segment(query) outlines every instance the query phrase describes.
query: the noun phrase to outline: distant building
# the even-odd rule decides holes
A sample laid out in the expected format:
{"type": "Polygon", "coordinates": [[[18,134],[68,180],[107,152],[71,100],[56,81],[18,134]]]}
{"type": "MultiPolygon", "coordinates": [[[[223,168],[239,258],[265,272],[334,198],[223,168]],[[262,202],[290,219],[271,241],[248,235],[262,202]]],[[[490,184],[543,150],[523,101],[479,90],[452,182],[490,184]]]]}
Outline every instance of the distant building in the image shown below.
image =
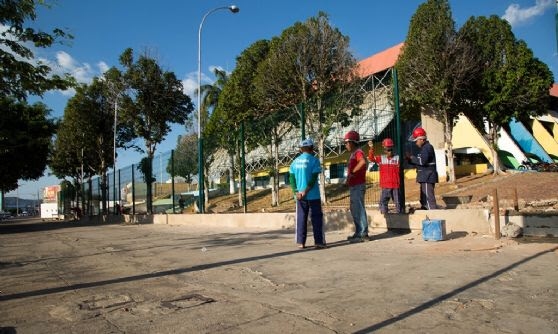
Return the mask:
{"type": "Polygon", "coordinates": [[[19,209],[20,213],[24,211],[31,213],[38,211],[38,207],[41,203],[35,199],[25,199],[14,197],[4,197],[4,201],[3,203],[5,211],[16,211],[19,209]]]}

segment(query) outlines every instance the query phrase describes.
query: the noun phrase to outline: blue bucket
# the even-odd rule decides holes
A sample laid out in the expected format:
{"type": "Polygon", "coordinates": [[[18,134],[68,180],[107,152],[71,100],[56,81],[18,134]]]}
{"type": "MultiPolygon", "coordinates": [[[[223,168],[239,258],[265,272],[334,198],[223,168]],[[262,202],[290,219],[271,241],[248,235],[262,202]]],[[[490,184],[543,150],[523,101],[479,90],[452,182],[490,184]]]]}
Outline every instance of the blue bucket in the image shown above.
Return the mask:
{"type": "Polygon", "coordinates": [[[428,218],[422,221],[422,236],[425,241],[440,241],[446,239],[446,228],[444,220],[430,219],[428,218]]]}

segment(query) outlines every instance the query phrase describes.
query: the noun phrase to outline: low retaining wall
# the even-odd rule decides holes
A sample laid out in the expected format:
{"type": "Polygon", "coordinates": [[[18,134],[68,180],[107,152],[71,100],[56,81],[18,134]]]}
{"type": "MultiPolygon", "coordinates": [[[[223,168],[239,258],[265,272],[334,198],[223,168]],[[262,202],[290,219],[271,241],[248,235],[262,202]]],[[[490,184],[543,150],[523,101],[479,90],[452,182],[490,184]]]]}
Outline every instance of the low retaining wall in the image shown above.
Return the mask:
{"type": "MultiPolygon", "coordinates": [[[[401,229],[422,230],[422,221],[426,219],[438,219],[445,220],[447,233],[456,232],[462,232],[484,234],[493,234],[493,224],[490,220],[488,210],[480,209],[470,209],[466,210],[418,210],[411,214],[391,214],[384,216],[377,210],[367,210],[369,225],[371,230],[401,229]]],[[[268,230],[293,229],[295,222],[295,213],[249,213],[245,214],[182,214],[168,215],[164,214],[151,216],[153,224],[184,225],[206,227],[216,227],[262,229],[268,230]]],[[[353,230],[352,218],[348,210],[334,210],[323,213],[327,231],[345,230],[349,231],[353,230]]]]}
{"type": "Polygon", "coordinates": [[[535,214],[530,214],[528,215],[512,215],[500,216],[501,227],[502,226],[508,223],[512,223],[519,226],[523,229],[523,235],[543,237],[558,237],[558,216],[553,215],[535,214]]]}
{"type": "MultiPolygon", "coordinates": [[[[194,227],[208,227],[217,229],[222,228],[275,230],[288,229],[294,229],[295,221],[295,213],[237,213],[233,214],[180,214],[130,215],[82,217],[81,221],[87,221],[101,223],[113,223],[186,225],[194,227]]],[[[373,235],[374,230],[400,229],[411,230],[422,230],[422,221],[428,219],[444,220],[447,234],[454,232],[460,232],[475,233],[483,235],[494,235],[495,228],[494,217],[488,209],[422,210],[418,210],[411,214],[391,214],[384,216],[377,210],[367,210],[370,229],[373,235]]],[[[512,223],[521,227],[525,236],[535,236],[558,237],[558,217],[554,214],[525,214],[510,213],[500,216],[500,226],[501,230],[506,224],[512,223]]],[[[344,209],[324,211],[326,231],[343,231],[352,232],[354,228],[350,212],[344,209]]]]}

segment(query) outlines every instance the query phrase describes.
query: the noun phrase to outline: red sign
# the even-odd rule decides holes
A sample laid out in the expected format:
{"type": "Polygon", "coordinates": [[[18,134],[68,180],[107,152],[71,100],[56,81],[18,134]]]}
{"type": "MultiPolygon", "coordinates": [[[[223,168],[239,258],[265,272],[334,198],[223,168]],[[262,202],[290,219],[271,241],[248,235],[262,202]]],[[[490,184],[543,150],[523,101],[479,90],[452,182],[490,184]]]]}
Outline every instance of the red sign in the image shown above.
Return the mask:
{"type": "Polygon", "coordinates": [[[56,185],[52,186],[48,186],[44,188],[43,197],[43,202],[47,203],[48,202],[56,202],[57,200],[57,194],[61,189],[60,185],[56,185]]]}

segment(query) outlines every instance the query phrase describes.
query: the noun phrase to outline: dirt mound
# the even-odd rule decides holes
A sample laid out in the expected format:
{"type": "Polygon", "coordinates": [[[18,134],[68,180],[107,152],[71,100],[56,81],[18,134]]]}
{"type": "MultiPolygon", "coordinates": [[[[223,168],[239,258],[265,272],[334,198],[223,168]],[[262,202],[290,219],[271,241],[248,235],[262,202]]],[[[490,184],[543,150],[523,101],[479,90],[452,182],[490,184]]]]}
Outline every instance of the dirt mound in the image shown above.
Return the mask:
{"type": "MultiPolygon", "coordinates": [[[[436,185],[436,195],[440,205],[444,206],[443,196],[472,196],[469,204],[459,207],[490,207],[492,203],[492,197],[496,188],[501,208],[514,208],[514,198],[517,197],[519,208],[523,211],[535,211],[558,210],[558,174],[550,172],[524,172],[522,173],[509,173],[505,175],[479,174],[458,178],[454,184],[444,182],[436,185]]],[[[253,190],[247,192],[248,212],[294,212],[294,204],[290,188],[284,187],[279,191],[280,205],[276,207],[271,207],[271,191],[267,189],[253,190]]],[[[243,212],[244,208],[239,205],[239,194],[234,194],[211,199],[208,208],[208,212],[217,213],[224,213],[243,212]]],[[[412,180],[407,180],[405,184],[405,195],[407,204],[419,203],[419,188],[417,183],[412,180]]]]}

